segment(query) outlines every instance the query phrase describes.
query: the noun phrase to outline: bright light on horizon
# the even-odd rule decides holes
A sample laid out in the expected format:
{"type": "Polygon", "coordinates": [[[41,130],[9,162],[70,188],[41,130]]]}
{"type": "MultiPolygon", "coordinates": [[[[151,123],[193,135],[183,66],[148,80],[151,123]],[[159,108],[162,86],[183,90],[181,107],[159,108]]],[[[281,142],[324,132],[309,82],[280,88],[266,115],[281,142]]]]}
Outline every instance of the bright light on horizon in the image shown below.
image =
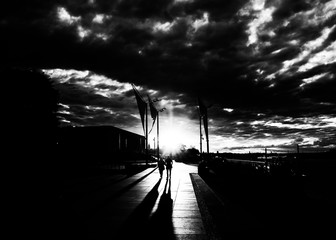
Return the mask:
{"type": "MultiPolygon", "coordinates": [[[[170,154],[174,154],[179,152],[182,146],[187,147],[185,148],[196,147],[199,140],[198,131],[198,127],[197,123],[190,119],[178,116],[174,116],[172,109],[168,107],[166,111],[159,114],[159,146],[162,151],[164,155],[170,154]]],[[[152,133],[149,139],[153,139],[153,137],[157,138],[156,125],[155,126],[152,133]]]]}

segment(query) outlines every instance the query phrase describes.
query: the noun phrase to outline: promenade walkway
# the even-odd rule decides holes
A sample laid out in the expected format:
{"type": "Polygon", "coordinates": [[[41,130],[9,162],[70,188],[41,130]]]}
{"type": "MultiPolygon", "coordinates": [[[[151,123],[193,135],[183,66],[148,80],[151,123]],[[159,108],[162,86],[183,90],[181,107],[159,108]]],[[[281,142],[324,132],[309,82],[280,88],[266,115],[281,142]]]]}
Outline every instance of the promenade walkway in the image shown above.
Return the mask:
{"type": "MultiPolygon", "coordinates": [[[[294,187],[290,191],[281,184],[274,184],[276,179],[269,183],[261,179],[255,179],[235,177],[228,177],[213,181],[211,177],[206,182],[198,175],[197,166],[174,162],[171,179],[166,179],[166,170],[161,180],[157,167],[150,167],[134,175],[116,174],[95,175],[67,178],[64,185],[57,189],[47,181],[28,181],[24,178],[10,178],[16,182],[9,185],[11,191],[6,196],[7,201],[4,205],[8,214],[5,218],[12,228],[7,228],[12,239],[30,238],[35,239],[71,239],[92,240],[118,239],[204,240],[241,239],[261,237],[273,238],[280,235],[284,237],[293,236],[293,230],[296,237],[309,236],[313,233],[334,235],[333,227],[335,222],[332,217],[336,214],[334,201],[328,202],[323,199],[315,199],[321,195],[314,194],[314,198],[305,195],[313,190],[331,185],[324,182],[316,189],[309,187],[310,191],[294,187]]],[[[307,179],[308,183],[313,184],[312,179],[307,179]]]]}
{"type": "Polygon", "coordinates": [[[171,179],[167,179],[165,170],[162,180],[157,168],[149,168],[139,173],[127,178],[113,176],[110,183],[108,179],[104,179],[104,184],[75,183],[68,186],[68,190],[64,194],[64,198],[62,210],[64,215],[59,218],[63,225],[62,227],[64,234],[75,239],[177,239],[209,239],[206,232],[194,190],[192,181],[191,174],[197,174],[197,166],[193,166],[175,162],[173,168],[171,179]]]}

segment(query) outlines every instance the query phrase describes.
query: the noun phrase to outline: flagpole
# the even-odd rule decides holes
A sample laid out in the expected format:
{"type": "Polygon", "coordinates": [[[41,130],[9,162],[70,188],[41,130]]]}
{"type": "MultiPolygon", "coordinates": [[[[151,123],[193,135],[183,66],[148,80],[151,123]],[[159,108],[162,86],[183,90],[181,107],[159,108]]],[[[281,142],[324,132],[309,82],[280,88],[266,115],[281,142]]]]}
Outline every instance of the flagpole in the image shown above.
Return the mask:
{"type": "Polygon", "coordinates": [[[158,161],[160,157],[159,139],[159,113],[164,111],[166,108],[163,108],[158,111],[157,112],[157,151],[158,161]]]}
{"type": "MultiPolygon", "coordinates": [[[[209,139],[208,135],[206,139],[207,143],[207,154],[209,154],[209,139]]],[[[208,117],[206,117],[207,125],[208,128],[208,117]]]]}
{"type": "Polygon", "coordinates": [[[159,110],[157,113],[157,160],[161,159],[160,158],[160,154],[159,150],[160,152],[159,147],[159,110]]]}
{"type": "Polygon", "coordinates": [[[148,113],[147,115],[148,109],[147,111],[148,107],[147,106],[148,104],[146,103],[146,112],[145,110],[146,116],[145,114],[146,122],[146,166],[148,166],[148,160],[149,156],[148,149],[148,115],[147,117],[148,113]]]}
{"type": "Polygon", "coordinates": [[[146,165],[148,165],[149,154],[148,153],[148,116],[147,118],[148,112],[148,103],[145,101],[143,99],[140,94],[137,90],[134,84],[131,84],[135,95],[141,120],[143,131],[144,129],[145,141],[145,151],[146,165]],[[145,122],[147,123],[144,123],[145,122]]]}
{"type": "Polygon", "coordinates": [[[200,121],[200,158],[202,155],[202,120],[201,113],[199,117],[200,121]]]}

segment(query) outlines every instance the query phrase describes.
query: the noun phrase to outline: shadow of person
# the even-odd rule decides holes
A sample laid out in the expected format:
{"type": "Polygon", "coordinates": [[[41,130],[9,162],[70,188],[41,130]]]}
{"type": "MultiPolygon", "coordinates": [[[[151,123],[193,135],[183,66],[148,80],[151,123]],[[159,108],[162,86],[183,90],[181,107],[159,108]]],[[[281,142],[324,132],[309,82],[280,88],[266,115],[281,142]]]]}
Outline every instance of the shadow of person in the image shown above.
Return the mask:
{"type": "Polygon", "coordinates": [[[140,204],[134,211],[120,229],[117,234],[117,239],[134,239],[134,236],[137,236],[139,239],[146,238],[148,228],[147,224],[151,213],[157,199],[159,195],[158,189],[161,182],[161,177],[155,185],[140,204]]]}
{"type": "Polygon", "coordinates": [[[171,197],[171,180],[170,178],[166,181],[164,189],[159,201],[157,210],[155,212],[150,219],[149,224],[150,225],[152,229],[149,239],[159,239],[172,240],[176,239],[175,237],[173,224],[172,220],[173,208],[173,200],[171,197]]]}

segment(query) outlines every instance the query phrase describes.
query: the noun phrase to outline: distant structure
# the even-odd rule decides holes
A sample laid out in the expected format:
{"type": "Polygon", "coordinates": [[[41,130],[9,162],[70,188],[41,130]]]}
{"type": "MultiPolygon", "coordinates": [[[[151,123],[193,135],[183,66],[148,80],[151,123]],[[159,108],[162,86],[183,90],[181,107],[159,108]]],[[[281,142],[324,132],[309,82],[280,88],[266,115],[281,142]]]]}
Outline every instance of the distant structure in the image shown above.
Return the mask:
{"type": "Polygon", "coordinates": [[[209,145],[208,128],[208,117],[207,108],[210,108],[206,106],[205,106],[203,102],[199,96],[198,98],[199,115],[200,127],[200,152],[202,155],[202,138],[203,140],[202,131],[202,120],[203,118],[203,122],[206,139],[207,147],[207,154],[209,154],[209,145]]]}
{"type": "MultiPolygon", "coordinates": [[[[163,108],[159,110],[158,111],[154,105],[155,100],[156,101],[159,101],[159,99],[152,100],[148,94],[148,101],[150,109],[151,115],[151,116],[153,120],[152,129],[154,125],[156,120],[157,120],[157,139],[156,137],[157,143],[157,160],[161,159],[160,158],[160,154],[159,139],[159,112],[162,112],[167,109],[165,108],[163,108]]],[[[150,131],[151,132],[152,128],[150,131]]],[[[154,145],[155,147],[155,142],[154,145]]]]}
{"type": "Polygon", "coordinates": [[[138,108],[142,124],[145,136],[145,143],[147,159],[146,164],[148,164],[149,153],[148,148],[148,110],[147,103],[140,94],[136,88],[134,84],[131,84],[133,89],[134,94],[136,98],[138,108]]]}
{"type": "MultiPolygon", "coordinates": [[[[153,103],[161,100],[157,99],[152,100],[149,95],[147,95],[148,99],[148,102],[145,101],[136,88],[134,84],[131,84],[135,95],[141,120],[145,136],[146,144],[145,142],[146,150],[147,160],[149,159],[148,144],[148,135],[152,130],[155,123],[156,121],[157,125],[157,139],[156,137],[157,143],[157,159],[160,159],[159,136],[159,112],[161,112],[165,110],[167,108],[163,108],[159,110],[157,110],[153,103]],[[148,105],[149,105],[151,116],[153,120],[152,127],[150,131],[148,133],[148,105]]],[[[148,164],[148,161],[145,163],[148,164]]]]}

